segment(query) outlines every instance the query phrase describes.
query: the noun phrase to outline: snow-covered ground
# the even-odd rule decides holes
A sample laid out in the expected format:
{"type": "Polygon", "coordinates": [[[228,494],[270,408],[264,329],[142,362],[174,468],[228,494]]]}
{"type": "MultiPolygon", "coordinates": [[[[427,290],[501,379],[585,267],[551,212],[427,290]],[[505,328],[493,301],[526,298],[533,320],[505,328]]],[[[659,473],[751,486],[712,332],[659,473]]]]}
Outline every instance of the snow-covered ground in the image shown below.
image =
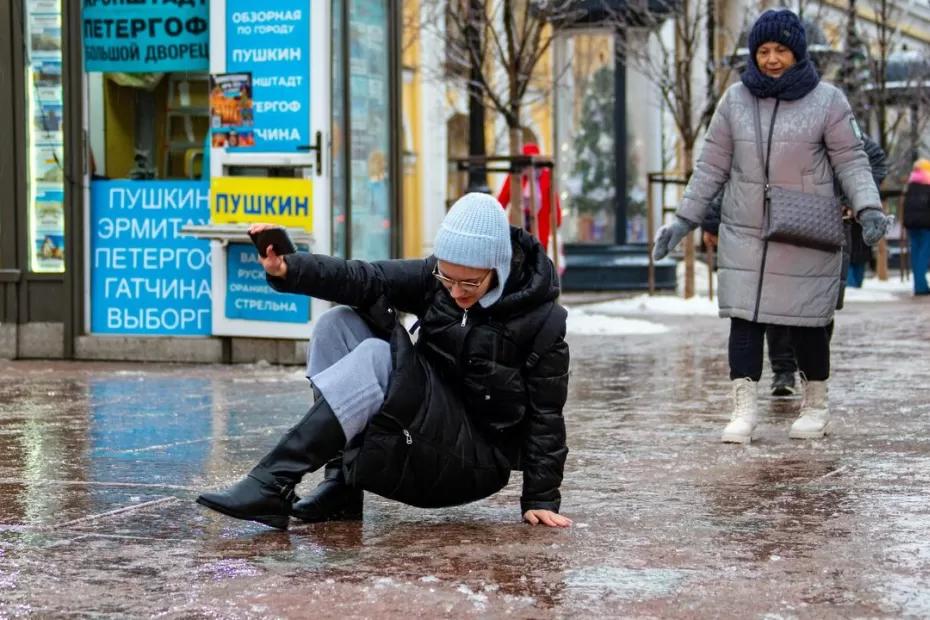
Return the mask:
{"type": "Polygon", "coordinates": [[[892,302],[912,294],[913,286],[910,276],[905,280],[901,280],[899,273],[891,272],[887,280],[883,282],[874,277],[866,278],[861,289],[847,287],[845,300],[851,303],[868,302],[872,303],[879,302],[892,302]]]}
{"type": "Polygon", "coordinates": [[[632,319],[606,315],[593,310],[591,306],[569,308],[569,313],[567,321],[567,330],[568,334],[609,336],[624,335],[645,335],[663,333],[670,331],[668,327],[660,324],[638,319],[632,319]]]}
{"type": "MultiPolygon", "coordinates": [[[[696,296],[686,301],[678,294],[663,293],[651,296],[645,294],[623,299],[572,307],[569,313],[567,331],[572,334],[587,335],[636,335],[665,333],[674,327],[647,321],[642,317],[671,316],[718,316],[717,299],[710,300],[708,294],[708,268],[699,262],[696,266],[695,281],[696,296]]],[[[911,294],[912,286],[911,279],[901,280],[898,272],[893,272],[884,283],[873,277],[866,278],[862,289],[846,288],[846,303],[884,303],[896,301],[911,294]]],[[[684,280],[684,264],[679,264],[679,290],[684,280]]]]}

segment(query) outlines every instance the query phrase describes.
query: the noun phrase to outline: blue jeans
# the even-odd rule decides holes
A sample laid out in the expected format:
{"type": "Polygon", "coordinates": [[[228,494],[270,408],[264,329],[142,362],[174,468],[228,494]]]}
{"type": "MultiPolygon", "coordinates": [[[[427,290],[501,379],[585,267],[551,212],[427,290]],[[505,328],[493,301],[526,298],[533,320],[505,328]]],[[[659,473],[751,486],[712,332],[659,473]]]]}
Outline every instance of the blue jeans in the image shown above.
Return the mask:
{"type": "Polygon", "coordinates": [[[847,282],[847,286],[854,288],[862,288],[866,270],[866,263],[856,264],[851,263],[848,267],[847,282]]]}
{"type": "Polygon", "coordinates": [[[927,271],[930,264],[930,229],[924,228],[910,228],[908,232],[910,242],[911,260],[911,264],[914,280],[914,294],[926,294],[930,293],[930,288],[927,281],[927,271]]]}

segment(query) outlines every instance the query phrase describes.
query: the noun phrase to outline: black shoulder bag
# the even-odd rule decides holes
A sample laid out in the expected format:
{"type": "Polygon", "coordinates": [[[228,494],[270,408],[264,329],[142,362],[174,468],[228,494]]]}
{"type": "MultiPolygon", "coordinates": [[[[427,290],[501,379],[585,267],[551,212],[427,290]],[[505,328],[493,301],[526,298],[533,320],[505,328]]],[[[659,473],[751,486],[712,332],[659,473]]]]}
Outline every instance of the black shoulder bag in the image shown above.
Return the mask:
{"type": "Polygon", "coordinates": [[[769,168],[775,120],[780,101],[776,100],[769,131],[767,156],[763,158],[762,137],[759,100],[755,98],[754,109],[756,140],[759,158],[764,170],[764,213],[762,239],[828,251],[838,251],[845,243],[841,208],[835,196],[824,196],[771,186],[769,180],[769,168]]]}

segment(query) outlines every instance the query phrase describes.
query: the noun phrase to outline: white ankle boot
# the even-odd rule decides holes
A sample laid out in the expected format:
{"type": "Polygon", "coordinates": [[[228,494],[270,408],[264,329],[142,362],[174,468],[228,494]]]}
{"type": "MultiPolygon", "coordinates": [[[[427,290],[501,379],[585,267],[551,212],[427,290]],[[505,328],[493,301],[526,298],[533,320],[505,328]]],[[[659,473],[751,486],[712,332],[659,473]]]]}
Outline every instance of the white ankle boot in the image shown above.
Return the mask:
{"type": "Polygon", "coordinates": [[[730,422],[723,431],[721,441],[727,443],[738,443],[745,444],[750,442],[758,419],[757,394],[757,383],[747,378],[732,380],[732,389],[733,409],[730,422]]]}
{"type": "Polygon", "coordinates": [[[803,400],[800,414],[790,428],[789,437],[793,439],[819,439],[828,433],[830,419],[827,384],[823,381],[803,381],[803,400]]]}

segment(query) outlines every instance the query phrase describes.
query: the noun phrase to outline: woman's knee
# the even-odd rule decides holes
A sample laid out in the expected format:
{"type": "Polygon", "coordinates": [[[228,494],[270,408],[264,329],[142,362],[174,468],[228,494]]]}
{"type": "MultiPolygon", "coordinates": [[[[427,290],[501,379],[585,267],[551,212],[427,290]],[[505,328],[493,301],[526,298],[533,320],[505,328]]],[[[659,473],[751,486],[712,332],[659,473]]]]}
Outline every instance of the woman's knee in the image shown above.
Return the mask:
{"type": "Polygon", "coordinates": [[[324,329],[333,327],[335,325],[341,325],[362,320],[355,310],[348,306],[339,305],[331,308],[322,313],[316,320],[315,329],[324,329]]]}
{"type": "Polygon", "coordinates": [[[360,343],[353,353],[370,365],[377,376],[380,383],[385,386],[389,377],[392,366],[392,358],[390,345],[387,341],[377,338],[368,338],[360,343]]]}

